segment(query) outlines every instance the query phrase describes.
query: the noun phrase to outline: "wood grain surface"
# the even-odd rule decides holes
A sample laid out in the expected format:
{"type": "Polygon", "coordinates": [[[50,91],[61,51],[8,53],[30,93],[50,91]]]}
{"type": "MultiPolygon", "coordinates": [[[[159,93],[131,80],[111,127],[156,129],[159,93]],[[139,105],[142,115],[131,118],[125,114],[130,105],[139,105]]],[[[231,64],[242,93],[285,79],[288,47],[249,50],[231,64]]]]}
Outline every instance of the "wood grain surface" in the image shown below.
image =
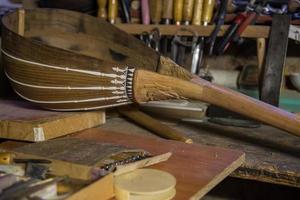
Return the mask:
{"type": "Polygon", "coordinates": [[[105,123],[105,112],[103,111],[69,113],[55,112],[43,110],[27,102],[22,101],[18,100],[5,100],[1,99],[0,102],[0,137],[3,138],[19,140],[30,141],[39,141],[46,140],[58,137],[89,128],[105,123]],[[40,138],[35,135],[37,134],[44,134],[40,138]]]}
{"type": "MultiPolygon", "coordinates": [[[[278,129],[263,125],[259,128],[242,128],[217,125],[210,123],[170,123],[169,121],[168,125],[193,139],[194,143],[198,144],[223,147],[233,149],[240,150],[246,153],[246,160],[244,164],[230,175],[239,178],[254,180],[276,184],[292,186],[293,187],[300,187],[300,139],[296,136],[284,134],[284,132],[278,129]]],[[[100,128],[111,131],[117,131],[134,135],[145,135],[154,138],[158,138],[148,131],[121,118],[110,118],[107,123],[100,128]]]]}
{"type": "Polygon", "coordinates": [[[166,171],[174,175],[177,180],[176,191],[177,191],[175,199],[185,200],[188,199],[198,199],[205,195],[210,190],[243,163],[244,159],[244,154],[239,151],[234,151],[216,147],[210,147],[199,145],[189,144],[185,144],[181,142],[164,140],[162,139],[155,139],[148,137],[116,133],[111,131],[105,131],[101,129],[93,128],[77,134],[74,136],[82,139],[91,140],[123,145],[129,147],[142,148],[151,152],[151,153],[158,154],[168,151],[173,153],[170,159],[166,162],[155,165],[154,168],[166,171]]]}

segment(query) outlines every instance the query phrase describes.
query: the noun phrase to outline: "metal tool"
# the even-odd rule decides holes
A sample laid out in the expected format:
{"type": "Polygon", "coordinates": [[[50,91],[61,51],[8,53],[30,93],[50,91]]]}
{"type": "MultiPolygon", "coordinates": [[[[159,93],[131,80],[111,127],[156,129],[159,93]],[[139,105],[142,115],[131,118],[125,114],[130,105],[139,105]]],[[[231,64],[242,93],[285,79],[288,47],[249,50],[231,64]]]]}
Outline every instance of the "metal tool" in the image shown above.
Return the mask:
{"type": "Polygon", "coordinates": [[[207,42],[209,45],[209,52],[208,50],[210,57],[213,53],[213,49],[214,50],[215,43],[217,36],[221,29],[221,26],[224,25],[225,19],[227,8],[228,0],[222,0],[218,10],[218,13],[216,19],[216,24],[214,29],[212,33],[208,39],[207,38],[207,42]]]}
{"type": "MultiPolygon", "coordinates": [[[[171,20],[173,19],[173,0],[163,0],[162,20],[162,24],[168,25],[171,24],[171,20]]],[[[161,45],[161,52],[163,55],[167,55],[168,49],[169,40],[167,36],[166,36],[162,38],[161,45]]]]}
{"type": "Polygon", "coordinates": [[[143,32],[140,36],[140,38],[147,46],[152,48],[156,50],[157,51],[159,51],[160,43],[160,39],[161,37],[160,32],[158,28],[156,28],[152,29],[149,33],[147,32],[143,32]]]}
{"type": "Polygon", "coordinates": [[[183,46],[185,48],[190,48],[192,51],[193,52],[197,43],[198,37],[197,33],[187,28],[180,28],[175,34],[171,43],[172,44],[171,53],[171,58],[172,60],[176,60],[178,54],[178,50],[180,46],[183,46]],[[192,41],[182,40],[182,37],[180,36],[179,35],[180,32],[188,32],[192,34],[192,41]]]}
{"type": "MultiPolygon", "coordinates": [[[[197,8],[202,8],[202,11],[198,11],[195,13],[199,15],[194,15],[192,22],[193,25],[199,25],[204,24],[202,25],[206,26],[210,23],[212,19],[215,2],[214,0],[206,0],[195,2],[195,5],[197,5],[197,8]],[[202,1],[202,6],[201,7],[201,3],[202,1]]],[[[191,73],[200,75],[200,69],[203,63],[202,61],[203,59],[204,51],[203,51],[205,43],[205,38],[201,36],[194,47],[195,47],[192,52],[192,58],[191,73]]]]}
{"type": "MultiPolygon", "coordinates": [[[[181,25],[183,18],[183,10],[184,0],[174,0],[173,16],[174,22],[177,26],[181,25]]],[[[182,54],[182,48],[185,48],[180,46],[181,43],[177,43],[174,46],[175,43],[172,43],[172,49],[170,50],[174,53],[171,53],[171,57],[177,64],[182,65],[184,61],[183,60],[184,57],[181,55],[180,54],[180,50],[182,54]]],[[[180,37],[175,35],[174,39],[181,41],[181,38],[177,38],[180,37]]],[[[186,39],[183,39],[183,43],[186,39]]]]}
{"type": "Polygon", "coordinates": [[[255,2],[255,0],[251,0],[247,7],[246,11],[236,16],[232,24],[228,29],[221,40],[218,45],[215,53],[218,55],[222,54],[227,50],[230,45],[234,40],[234,38],[238,38],[243,31],[254,19],[256,17],[256,13],[251,11],[249,15],[248,12],[251,4],[252,6],[255,2]],[[238,34],[235,33],[239,32],[238,33],[238,34]]]}
{"type": "MultiPolygon", "coordinates": [[[[183,24],[185,25],[189,25],[192,20],[193,12],[193,7],[194,1],[192,0],[184,0],[184,2],[182,12],[183,12],[182,15],[183,24]]],[[[185,62],[185,56],[186,50],[184,45],[180,45],[178,49],[178,51],[176,61],[179,65],[183,66],[185,62]]],[[[188,37],[182,36],[181,39],[182,43],[185,43],[188,39],[188,37]]]]}
{"type": "Polygon", "coordinates": [[[124,22],[126,23],[130,23],[131,22],[130,7],[129,0],[119,0],[120,2],[122,14],[123,18],[122,16],[124,22]]]}

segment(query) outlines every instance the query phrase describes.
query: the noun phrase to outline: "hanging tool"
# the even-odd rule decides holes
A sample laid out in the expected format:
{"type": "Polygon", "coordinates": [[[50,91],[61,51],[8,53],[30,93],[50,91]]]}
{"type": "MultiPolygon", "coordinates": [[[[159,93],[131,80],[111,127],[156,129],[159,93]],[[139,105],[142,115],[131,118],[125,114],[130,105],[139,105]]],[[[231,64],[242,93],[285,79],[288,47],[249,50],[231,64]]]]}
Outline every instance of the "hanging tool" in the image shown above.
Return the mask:
{"type": "MultiPolygon", "coordinates": [[[[198,6],[197,8],[201,8],[202,7],[202,12],[198,11],[197,14],[199,15],[194,15],[194,17],[192,21],[193,25],[199,25],[199,22],[205,26],[206,26],[210,23],[212,19],[215,2],[215,0],[206,0],[202,1],[194,2],[196,3],[194,4],[198,6]],[[203,2],[202,6],[201,5],[200,6],[201,2],[203,2]]],[[[191,71],[193,74],[197,74],[200,72],[201,64],[202,66],[204,43],[205,38],[204,37],[200,37],[192,53],[193,55],[191,70],[191,71]]]]}
{"type": "Polygon", "coordinates": [[[248,26],[249,25],[255,23],[256,20],[258,16],[266,10],[265,6],[268,0],[264,0],[259,3],[259,4],[255,5],[256,0],[251,0],[249,4],[247,6],[246,11],[240,14],[235,18],[233,23],[226,32],[218,47],[216,51],[217,54],[223,54],[228,48],[231,44],[231,43],[235,41],[236,42],[238,41],[242,34],[248,26]]]}
{"type": "Polygon", "coordinates": [[[131,21],[130,9],[130,5],[129,0],[119,0],[120,2],[122,14],[122,18],[125,23],[130,23],[131,21]]]}
{"type": "Polygon", "coordinates": [[[142,23],[146,25],[150,24],[150,20],[149,5],[149,1],[147,0],[141,0],[141,4],[142,16],[142,23]]]}
{"type": "MultiPolygon", "coordinates": [[[[162,20],[162,24],[168,25],[171,24],[171,20],[173,19],[173,0],[163,0],[162,20]]],[[[167,36],[166,35],[163,39],[162,37],[161,46],[161,51],[163,55],[167,55],[168,50],[168,46],[169,40],[167,36]]]]}
{"type": "MultiPolygon", "coordinates": [[[[193,8],[194,0],[184,0],[183,8],[182,13],[183,24],[187,26],[189,25],[192,20],[193,12],[193,8]]],[[[178,62],[176,63],[182,66],[185,62],[185,49],[186,47],[182,45],[179,46],[176,62],[178,62]]],[[[188,38],[183,36],[182,35],[181,40],[182,43],[186,43],[188,39],[188,38]]]]}
{"type": "Polygon", "coordinates": [[[162,6],[163,0],[150,0],[149,2],[150,10],[150,14],[151,22],[154,24],[159,24],[161,22],[162,14],[162,6]]]}
{"type": "Polygon", "coordinates": [[[149,33],[147,32],[143,32],[140,36],[140,38],[147,46],[152,48],[156,50],[157,51],[159,51],[159,45],[160,39],[161,37],[160,32],[158,28],[156,28],[152,29],[149,33]]]}
{"type": "MultiPolygon", "coordinates": [[[[182,16],[183,6],[184,0],[174,0],[173,7],[173,15],[174,23],[179,26],[180,25],[182,20],[182,16]]],[[[175,42],[180,40],[180,37],[176,35],[175,35],[172,41],[171,55],[171,59],[176,62],[178,63],[177,60],[178,51],[178,47],[179,43],[175,42]]]]}
{"type": "Polygon", "coordinates": [[[118,15],[118,0],[108,0],[108,20],[111,24],[115,24],[116,23],[116,19],[118,15]]]}
{"type": "Polygon", "coordinates": [[[98,12],[97,16],[104,19],[107,19],[107,12],[106,8],[107,4],[107,0],[97,0],[98,6],[98,12]]]}
{"type": "Polygon", "coordinates": [[[214,49],[215,43],[217,36],[221,29],[221,26],[224,25],[226,13],[227,11],[228,0],[222,0],[219,7],[217,16],[216,20],[216,24],[214,30],[208,39],[207,42],[209,45],[209,54],[210,56],[213,55],[213,51],[214,49]]]}
{"type": "Polygon", "coordinates": [[[215,53],[218,55],[223,54],[232,42],[233,42],[234,38],[239,37],[237,34],[236,36],[236,34],[239,28],[239,34],[241,34],[248,24],[252,22],[256,15],[257,14],[250,12],[248,15],[248,12],[251,4],[253,6],[256,0],[251,0],[246,9],[246,11],[236,16],[231,25],[225,33],[222,39],[218,45],[215,53]]]}
{"type": "MultiPolygon", "coordinates": [[[[196,43],[196,44],[192,50],[192,55],[191,72],[192,74],[196,74],[198,72],[199,66],[200,64],[201,66],[201,62],[203,54],[203,46],[204,44],[201,36],[200,40],[198,37],[196,43]]],[[[203,4],[204,0],[195,0],[194,5],[193,17],[192,21],[192,25],[201,25],[202,19],[203,4]]]]}

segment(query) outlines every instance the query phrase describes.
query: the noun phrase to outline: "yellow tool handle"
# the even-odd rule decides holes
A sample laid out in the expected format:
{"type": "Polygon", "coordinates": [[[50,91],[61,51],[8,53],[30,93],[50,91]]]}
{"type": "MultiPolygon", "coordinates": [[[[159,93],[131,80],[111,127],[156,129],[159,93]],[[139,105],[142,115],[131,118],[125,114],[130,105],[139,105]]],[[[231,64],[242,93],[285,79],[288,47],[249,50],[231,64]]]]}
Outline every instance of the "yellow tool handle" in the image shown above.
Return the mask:
{"type": "Polygon", "coordinates": [[[195,0],[194,3],[194,8],[193,15],[192,24],[195,25],[201,25],[202,18],[203,4],[204,0],[195,0]]]}
{"type": "Polygon", "coordinates": [[[150,16],[152,23],[157,24],[159,24],[161,20],[162,16],[162,4],[163,0],[151,0],[149,1],[150,9],[150,16]]]}
{"type": "Polygon", "coordinates": [[[110,23],[114,24],[116,21],[116,19],[118,15],[118,0],[109,0],[108,3],[108,19],[110,23]]]}
{"type": "Polygon", "coordinates": [[[188,24],[192,21],[193,13],[194,0],[184,0],[183,13],[183,21],[187,24],[188,24]]]}
{"type": "Polygon", "coordinates": [[[215,3],[215,0],[204,0],[203,6],[202,19],[203,23],[205,26],[209,24],[208,23],[211,21],[213,14],[214,7],[215,3]]]}
{"type": "Polygon", "coordinates": [[[183,7],[184,0],[174,0],[173,9],[173,15],[174,21],[176,25],[180,25],[181,21],[182,21],[183,7]]]}
{"type": "Polygon", "coordinates": [[[98,12],[97,16],[104,19],[107,19],[107,12],[106,8],[107,4],[107,0],[97,0],[98,6],[98,12]]]}
{"type": "Polygon", "coordinates": [[[173,19],[173,0],[163,0],[163,5],[162,18],[165,19],[173,19]]]}

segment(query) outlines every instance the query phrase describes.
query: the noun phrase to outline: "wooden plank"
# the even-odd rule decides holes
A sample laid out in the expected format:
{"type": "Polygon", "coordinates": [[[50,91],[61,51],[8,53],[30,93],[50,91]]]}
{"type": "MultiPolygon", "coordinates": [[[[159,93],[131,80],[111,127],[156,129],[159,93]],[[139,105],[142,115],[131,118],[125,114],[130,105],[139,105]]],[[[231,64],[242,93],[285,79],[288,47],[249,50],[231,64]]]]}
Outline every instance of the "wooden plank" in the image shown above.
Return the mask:
{"type": "Polygon", "coordinates": [[[27,102],[20,101],[14,100],[5,100],[1,99],[0,102],[0,137],[3,138],[19,140],[26,141],[34,141],[32,142],[42,141],[62,136],[78,131],[93,127],[105,123],[105,111],[83,112],[75,112],[65,113],[48,111],[42,110],[38,108],[27,102]]]}
{"type": "Polygon", "coordinates": [[[290,15],[274,15],[273,18],[272,25],[268,47],[266,59],[266,63],[264,66],[261,83],[262,82],[260,94],[260,99],[265,102],[278,107],[279,103],[280,90],[282,85],[283,72],[285,64],[286,57],[287,51],[289,30],[290,24],[290,15]]]}
{"type": "MultiPolygon", "coordinates": [[[[198,199],[202,197],[243,163],[245,158],[243,153],[240,151],[231,150],[215,147],[210,147],[201,145],[187,144],[181,142],[164,140],[150,137],[122,134],[98,128],[93,128],[76,134],[71,136],[85,140],[90,140],[122,145],[132,148],[142,148],[154,154],[160,154],[170,150],[173,154],[168,161],[151,166],[153,168],[166,171],[174,175],[177,180],[176,192],[177,192],[175,199],[198,199]]],[[[1,148],[9,148],[9,150],[13,150],[15,146],[21,146],[25,143],[5,142],[0,145],[1,148]]],[[[133,128],[133,132],[135,132],[135,126],[126,122],[125,124],[130,126],[124,126],[124,121],[121,121],[120,126],[126,130],[133,128]]],[[[116,128],[115,123],[109,125],[116,128]]],[[[138,129],[142,132],[139,134],[143,134],[143,129],[138,129]]]]}
{"type": "MultiPolygon", "coordinates": [[[[193,139],[194,143],[216,146],[240,150],[246,153],[246,159],[244,164],[230,175],[235,177],[277,184],[286,185],[294,187],[300,187],[300,139],[296,136],[284,134],[286,132],[264,125],[259,128],[241,128],[217,125],[210,123],[180,123],[174,124],[168,123],[171,127],[180,131],[193,139]]],[[[107,121],[109,122],[100,128],[103,129],[113,131],[121,131],[125,133],[129,133],[134,135],[139,134],[150,136],[154,138],[158,138],[147,130],[128,122],[121,118],[114,118],[107,121]]]]}
{"type": "Polygon", "coordinates": [[[238,151],[227,150],[222,148],[190,144],[185,144],[181,142],[164,140],[162,139],[153,139],[149,137],[137,136],[116,133],[109,131],[105,131],[101,129],[93,128],[79,133],[74,136],[82,139],[105,142],[127,146],[128,147],[141,148],[155,154],[159,154],[170,150],[173,154],[171,158],[166,162],[160,163],[151,167],[169,172],[175,176],[177,180],[176,191],[176,195],[175,199],[198,199],[202,197],[210,190],[243,163],[244,159],[244,155],[242,152],[238,151]]]}
{"type": "MultiPolygon", "coordinates": [[[[176,33],[181,36],[192,36],[191,32],[184,31],[186,32],[178,31],[183,28],[188,29],[196,33],[200,36],[210,36],[210,35],[214,29],[214,25],[204,26],[189,25],[188,27],[184,25],[176,26],[178,25],[152,25],[132,24],[115,24],[116,27],[130,34],[141,34],[146,31],[147,32],[149,32],[155,28],[159,28],[161,35],[175,35],[176,33]]],[[[253,38],[268,38],[269,34],[270,28],[269,26],[256,25],[252,25],[247,27],[245,31],[243,32],[242,37],[253,38]]],[[[218,36],[223,36],[229,26],[227,25],[223,25],[225,26],[222,26],[218,36]]]]}

